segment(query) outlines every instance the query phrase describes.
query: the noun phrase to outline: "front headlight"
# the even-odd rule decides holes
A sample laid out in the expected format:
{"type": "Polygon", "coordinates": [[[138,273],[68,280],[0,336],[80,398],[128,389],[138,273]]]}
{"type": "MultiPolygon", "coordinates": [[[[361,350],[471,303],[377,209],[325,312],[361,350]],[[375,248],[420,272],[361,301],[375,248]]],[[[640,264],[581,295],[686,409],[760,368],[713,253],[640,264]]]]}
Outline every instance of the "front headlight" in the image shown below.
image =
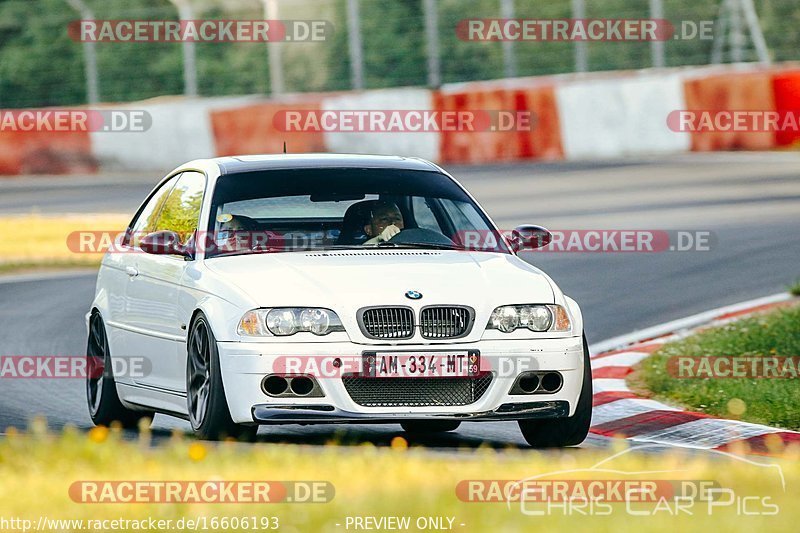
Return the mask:
{"type": "Polygon", "coordinates": [[[506,333],[514,331],[518,327],[520,322],[519,317],[520,313],[516,307],[512,306],[504,306],[497,309],[493,312],[488,326],[506,333]]]}
{"type": "Polygon", "coordinates": [[[289,336],[299,332],[309,332],[315,335],[322,336],[335,331],[344,331],[343,325],[335,312],[322,308],[275,308],[273,309],[258,309],[247,312],[241,319],[237,330],[239,335],[246,336],[289,336]]]}
{"type": "Polygon", "coordinates": [[[266,321],[267,327],[272,334],[279,336],[288,336],[294,334],[298,329],[298,324],[295,315],[294,310],[290,309],[273,309],[267,313],[266,321]]]}
{"type": "Polygon", "coordinates": [[[304,309],[300,314],[300,323],[302,328],[316,335],[325,335],[329,330],[332,312],[330,312],[324,309],[318,309],[304,309]]]}
{"type": "Polygon", "coordinates": [[[505,333],[510,333],[520,328],[526,328],[535,332],[553,331],[558,332],[566,332],[571,330],[571,324],[568,313],[562,306],[556,305],[513,305],[497,307],[492,313],[486,329],[496,329],[505,333]]]}

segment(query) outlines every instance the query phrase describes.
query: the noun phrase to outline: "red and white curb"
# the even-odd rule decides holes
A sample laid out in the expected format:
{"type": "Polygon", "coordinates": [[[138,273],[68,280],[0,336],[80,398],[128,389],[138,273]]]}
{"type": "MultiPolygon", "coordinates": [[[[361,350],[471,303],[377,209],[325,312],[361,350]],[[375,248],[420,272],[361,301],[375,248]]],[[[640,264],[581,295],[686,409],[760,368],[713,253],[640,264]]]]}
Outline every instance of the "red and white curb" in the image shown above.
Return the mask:
{"type": "Polygon", "coordinates": [[[691,448],[724,450],[738,443],[746,443],[752,453],[770,454],[766,439],[770,434],[781,438],[784,444],[800,443],[800,433],[757,424],[717,418],[705,414],[681,410],[654,400],[641,397],[629,389],[625,377],[633,371],[633,367],[647,357],[664,343],[682,338],[702,329],[722,325],[745,315],[775,307],[791,299],[788,294],[779,294],[720,308],[613,339],[591,346],[594,396],[591,432],[600,435],[626,438],[632,441],[691,448]]]}

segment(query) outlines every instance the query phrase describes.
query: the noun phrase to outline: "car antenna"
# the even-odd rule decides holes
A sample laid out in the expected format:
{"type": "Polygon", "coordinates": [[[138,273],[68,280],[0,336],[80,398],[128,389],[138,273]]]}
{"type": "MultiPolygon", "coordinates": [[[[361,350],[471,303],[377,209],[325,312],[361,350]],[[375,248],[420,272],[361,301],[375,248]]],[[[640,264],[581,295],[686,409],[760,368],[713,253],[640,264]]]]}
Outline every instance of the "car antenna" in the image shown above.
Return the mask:
{"type": "Polygon", "coordinates": [[[286,140],[285,142],[284,140],[283,145],[283,153],[286,154],[287,152],[286,140]]]}

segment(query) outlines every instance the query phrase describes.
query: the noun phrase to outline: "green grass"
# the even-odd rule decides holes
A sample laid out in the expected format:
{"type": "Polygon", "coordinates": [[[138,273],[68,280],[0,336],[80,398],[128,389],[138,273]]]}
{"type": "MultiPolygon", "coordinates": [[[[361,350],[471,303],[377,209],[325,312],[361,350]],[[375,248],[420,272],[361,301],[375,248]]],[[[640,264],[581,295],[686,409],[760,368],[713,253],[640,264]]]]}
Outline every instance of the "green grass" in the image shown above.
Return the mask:
{"type": "MultiPolygon", "coordinates": [[[[800,506],[796,505],[796,489],[800,484],[800,448],[789,448],[783,457],[772,460],[783,469],[785,489],[776,470],[729,457],[677,449],[665,454],[624,453],[600,467],[628,474],[579,471],[626,450],[624,440],[616,441],[611,449],[576,449],[542,452],[529,450],[478,448],[436,454],[395,439],[390,447],[370,444],[309,446],[268,443],[249,445],[234,443],[208,444],[176,436],[151,447],[147,433],[139,441],[123,440],[116,432],[98,428],[85,433],[69,427],[60,435],[48,434],[38,422],[27,435],[10,432],[0,442],[0,518],[19,517],[37,521],[40,516],[62,519],[174,519],[212,517],[278,516],[282,531],[347,531],[344,526],[347,516],[454,516],[454,531],[592,530],[601,532],[633,529],[644,531],[733,531],[788,530],[800,520],[800,506]],[[456,486],[462,480],[517,480],[539,475],[549,479],[627,479],[710,480],[735,491],[737,497],[767,498],[780,509],[776,516],[740,516],[733,506],[708,513],[706,503],[698,503],[691,515],[661,512],[653,516],[630,516],[623,503],[614,504],[610,516],[592,516],[553,510],[549,516],[527,516],[520,511],[519,504],[464,502],[457,497],[456,486]],[[78,504],[69,497],[69,487],[77,481],[186,480],[200,481],[213,479],[261,481],[324,480],[333,484],[336,496],[329,503],[211,504],[78,504]]],[[[654,504],[633,504],[634,510],[654,509],[654,504]]],[[[760,505],[751,501],[748,509],[752,511],[760,505]]]]}
{"type": "Polygon", "coordinates": [[[654,394],[655,398],[701,412],[728,418],[735,418],[800,431],[800,385],[797,378],[777,379],[725,378],[675,378],[667,370],[668,359],[673,356],[800,356],[800,306],[792,306],[736,321],[724,326],[700,332],[685,339],[667,344],[641,363],[640,371],[633,376],[636,383],[654,394]]]}
{"type": "Polygon", "coordinates": [[[794,284],[789,287],[789,293],[793,295],[794,296],[800,296],[800,278],[798,278],[795,282],[794,284]]]}

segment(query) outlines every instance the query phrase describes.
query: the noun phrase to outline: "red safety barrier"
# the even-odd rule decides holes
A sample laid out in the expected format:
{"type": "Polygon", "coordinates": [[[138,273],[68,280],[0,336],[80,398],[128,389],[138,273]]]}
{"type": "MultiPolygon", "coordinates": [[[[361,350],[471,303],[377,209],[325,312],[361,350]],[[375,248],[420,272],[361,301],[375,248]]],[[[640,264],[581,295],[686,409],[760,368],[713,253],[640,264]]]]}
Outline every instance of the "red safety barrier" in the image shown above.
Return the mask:
{"type": "MultiPolygon", "coordinates": [[[[720,74],[686,81],[684,87],[687,110],[713,113],[733,111],[755,111],[764,112],[775,111],[771,73],[763,72],[720,74]]],[[[775,147],[775,136],[773,132],[765,131],[700,131],[692,133],[691,150],[696,151],[770,150],[775,147]]]]}
{"type": "Polygon", "coordinates": [[[507,131],[458,131],[446,130],[441,133],[440,152],[442,161],[448,163],[474,164],[529,159],[561,159],[564,155],[554,88],[552,86],[518,89],[488,89],[478,86],[455,92],[434,92],[434,110],[442,112],[467,112],[482,113],[486,111],[530,112],[530,128],[519,124],[507,131]]]}
{"type": "Polygon", "coordinates": [[[0,175],[93,173],[97,171],[97,163],[92,154],[91,140],[88,131],[16,131],[9,129],[0,129],[0,175]]]}
{"type": "MultiPolygon", "coordinates": [[[[789,71],[775,74],[772,81],[775,105],[777,111],[781,114],[791,112],[797,114],[800,110],[800,71],[789,71]]],[[[800,131],[786,129],[776,133],[776,145],[781,146],[800,145],[800,131]]]]}
{"type": "Polygon", "coordinates": [[[294,103],[283,103],[267,102],[230,109],[211,111],[212,129],[216,146],[216,156],[240,154],[282,153],[285,141],[288,153],[326,152],[323,134],[317,131],[286,131],[277,122],[284,113],[291,111],[321,110],[321,102],[317,100],[305,100],[294,103]]]}

